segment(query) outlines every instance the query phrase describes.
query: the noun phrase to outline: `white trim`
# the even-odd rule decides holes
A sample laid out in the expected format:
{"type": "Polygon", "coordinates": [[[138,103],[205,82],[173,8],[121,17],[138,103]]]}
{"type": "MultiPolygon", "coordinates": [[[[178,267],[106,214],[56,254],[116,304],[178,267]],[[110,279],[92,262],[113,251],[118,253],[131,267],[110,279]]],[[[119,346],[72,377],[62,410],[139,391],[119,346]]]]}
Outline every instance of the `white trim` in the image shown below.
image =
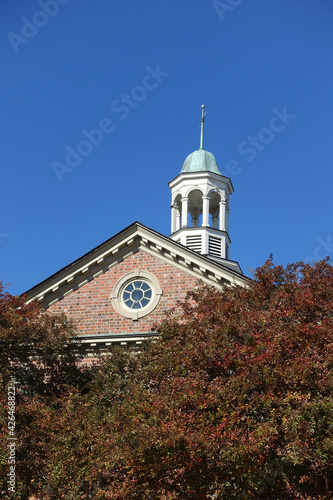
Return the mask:
{"type": "Polygon", "coordinates": [[[168,238],[136,222],[125,230],[52,276],[27,292],[27,303],[38,300],[46,308],[62,299],[67,291],[74,292],[80,286],[107,272],[111,268],[138,251],[142,250],[151,255],[180,269],[186,270],[191,276],[203,279],[198,269],[199,265],[206,266],[209,279],[203,281],[209,284],[213,278],[219,288],[226,280],[232,284],[246,286],[249,279],[242,275],[237,262],[225,262],[222,258],[220,263],[210,259],[205,258],[199,254],[188,249],[180,243],[181,231],[175,233],[168,238]],[[81,270],[89,267],[89,274],[82,275],[81,270]],[[126,245],[128,240],[135,240],[131,246],[126,245]],[[161,252],[157,247],[162,248],[161,252]]]}

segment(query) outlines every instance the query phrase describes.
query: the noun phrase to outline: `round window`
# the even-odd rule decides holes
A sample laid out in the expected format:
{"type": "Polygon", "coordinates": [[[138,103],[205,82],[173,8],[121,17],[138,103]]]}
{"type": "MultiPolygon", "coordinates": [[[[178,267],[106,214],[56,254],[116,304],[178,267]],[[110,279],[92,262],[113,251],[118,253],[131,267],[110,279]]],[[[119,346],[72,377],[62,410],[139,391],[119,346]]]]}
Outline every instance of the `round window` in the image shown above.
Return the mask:
{"type": "Polygon", "coordinates": [[[112,303],[115,310],[123,316],[134,320],[137,320],[151,313],[159,303],[162,292],[158,281],[154,275],[144,270],[136,269],[136,270],[126,274],[118,280],[111,294],[112,303]]]}
{"type": "Polygon", "coordinates": [[[142,309],[150,303],[152,299],[152,289],[150,285],[146,282],[142,280],[136,280],[131,282],[125,286],[122,292],[122,300],[125,306],[132,310],[135,309],[142,309]]]}

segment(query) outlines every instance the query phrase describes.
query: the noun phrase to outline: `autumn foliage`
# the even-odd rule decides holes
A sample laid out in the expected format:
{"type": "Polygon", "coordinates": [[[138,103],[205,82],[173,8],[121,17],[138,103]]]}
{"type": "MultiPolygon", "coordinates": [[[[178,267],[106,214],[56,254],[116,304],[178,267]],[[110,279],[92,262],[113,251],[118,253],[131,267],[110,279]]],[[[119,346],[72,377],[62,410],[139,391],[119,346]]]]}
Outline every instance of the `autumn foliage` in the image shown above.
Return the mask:
{"type": "Polygon", "coordinates": [[[26,304],[24,298],[11,296],[0,282],[0,448],[0,498],[28,498],[32,492],[36,491],[35,484],[43,477],[45,464],[48,460],[47,448],[53,437],[55,429],[53,420],[71,391],[82,389],[91,375],[78,368],[74,348],[75,324],[62,315],[49,315],[34,303],[26,304]],[[15,493],[8,491],[7,475],[9,470],[9,445],[10,429],[15,439],[15,454],[16,484],[15,493]],[[15,404],[7,404],[15,398],[15,404]]]}
{"type": "MultiPolygon", "coordinates": [[[[183,499],[331,499],[333,495],[333,267],[325,260],[311,266],[302,263],[275,267],[270,259],[259,269],[247,287],[227,287],[221,291],[203,286],[189,293],[178,316],[172,313],[156,329],[160,339],[144,345],[139,355],[119,350],[101,364],[80,387],[75,376],[66,375],[57,390],[44,397],[38,390],[30,402],[33,426],[26,430],[24,420],[18,437],[24,442],[30,434],[29,453],[37,467],[22,468],[22,491],[35,491],[44,499],[183,499]],[[59,398],[61,386],[64,394],[59,398]]],[[[30,404],[26,398],[21,404],[30,404]]]]}

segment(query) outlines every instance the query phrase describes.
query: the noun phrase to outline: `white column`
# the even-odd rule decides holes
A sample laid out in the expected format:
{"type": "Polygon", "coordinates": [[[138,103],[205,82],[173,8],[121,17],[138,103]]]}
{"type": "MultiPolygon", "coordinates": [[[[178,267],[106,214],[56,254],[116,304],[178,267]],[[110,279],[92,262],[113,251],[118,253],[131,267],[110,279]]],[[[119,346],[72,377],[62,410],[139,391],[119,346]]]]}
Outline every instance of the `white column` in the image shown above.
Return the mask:
{"type": "Polygon", "coordinates": [[[229,232],[229,217],[230,211],[228,207],[226,210],[226,231],[229,232]]]}
{"type": "Polygon", "coordinates": [[[176,205],[172,205],[171,208],[171,234],[177,231],[176,226],[177,228],[177,207],[176,205]]]}
{"type": "Polygon", "coordinates": [[[198,218],[192,218],[192,227],[199,227],[199,222],[198,218]]]}
{"type": "Polygon", "coordinates": [[[209,227],[209,203],[210,197],[208,196],[203,196],[203,209],[202,222],[202,226],[205,227],[209,227]]]}
{"type": "Polygon", "coordinates": [[[181,227],[181,214],[177,206],[176,219],[176,231],[178,231],[181,227]]]}
{"type": "Polygon", "coordinates": [[[219,221],[218,217],[212,217],[212,227],[215,229],[219,229],[218,222],[219,221]]]}
{"type": "Polygon", "coordinates": [[[219,204],[220,213],[219,216],[219,228],[221,231],[225,231],[226,229],[226,200],[221,200],[221,201],[219,204]]]}
{"type": "Polygon", "coordinates": [[[183,228],[187,228],[188,226],[188,199],[189,198],[186,197],[182,198],[182,226],[183,228]]]}

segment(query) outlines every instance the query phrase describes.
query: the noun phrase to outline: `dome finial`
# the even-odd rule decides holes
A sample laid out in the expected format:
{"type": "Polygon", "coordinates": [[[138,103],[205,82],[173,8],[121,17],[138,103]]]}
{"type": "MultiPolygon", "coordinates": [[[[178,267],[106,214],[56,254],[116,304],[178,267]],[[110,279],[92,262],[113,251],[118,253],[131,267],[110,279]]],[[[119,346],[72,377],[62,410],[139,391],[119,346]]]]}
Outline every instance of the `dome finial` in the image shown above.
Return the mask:
{"type": "Polygon", "coordinates": [[[205,105],[203,105],[201,106],[202,110],[201,125],[201,132],[200,145],[200,149],[204,149],[203,144],[204,126],[204,118],[206,113],[205,112],[205,105]]]}

